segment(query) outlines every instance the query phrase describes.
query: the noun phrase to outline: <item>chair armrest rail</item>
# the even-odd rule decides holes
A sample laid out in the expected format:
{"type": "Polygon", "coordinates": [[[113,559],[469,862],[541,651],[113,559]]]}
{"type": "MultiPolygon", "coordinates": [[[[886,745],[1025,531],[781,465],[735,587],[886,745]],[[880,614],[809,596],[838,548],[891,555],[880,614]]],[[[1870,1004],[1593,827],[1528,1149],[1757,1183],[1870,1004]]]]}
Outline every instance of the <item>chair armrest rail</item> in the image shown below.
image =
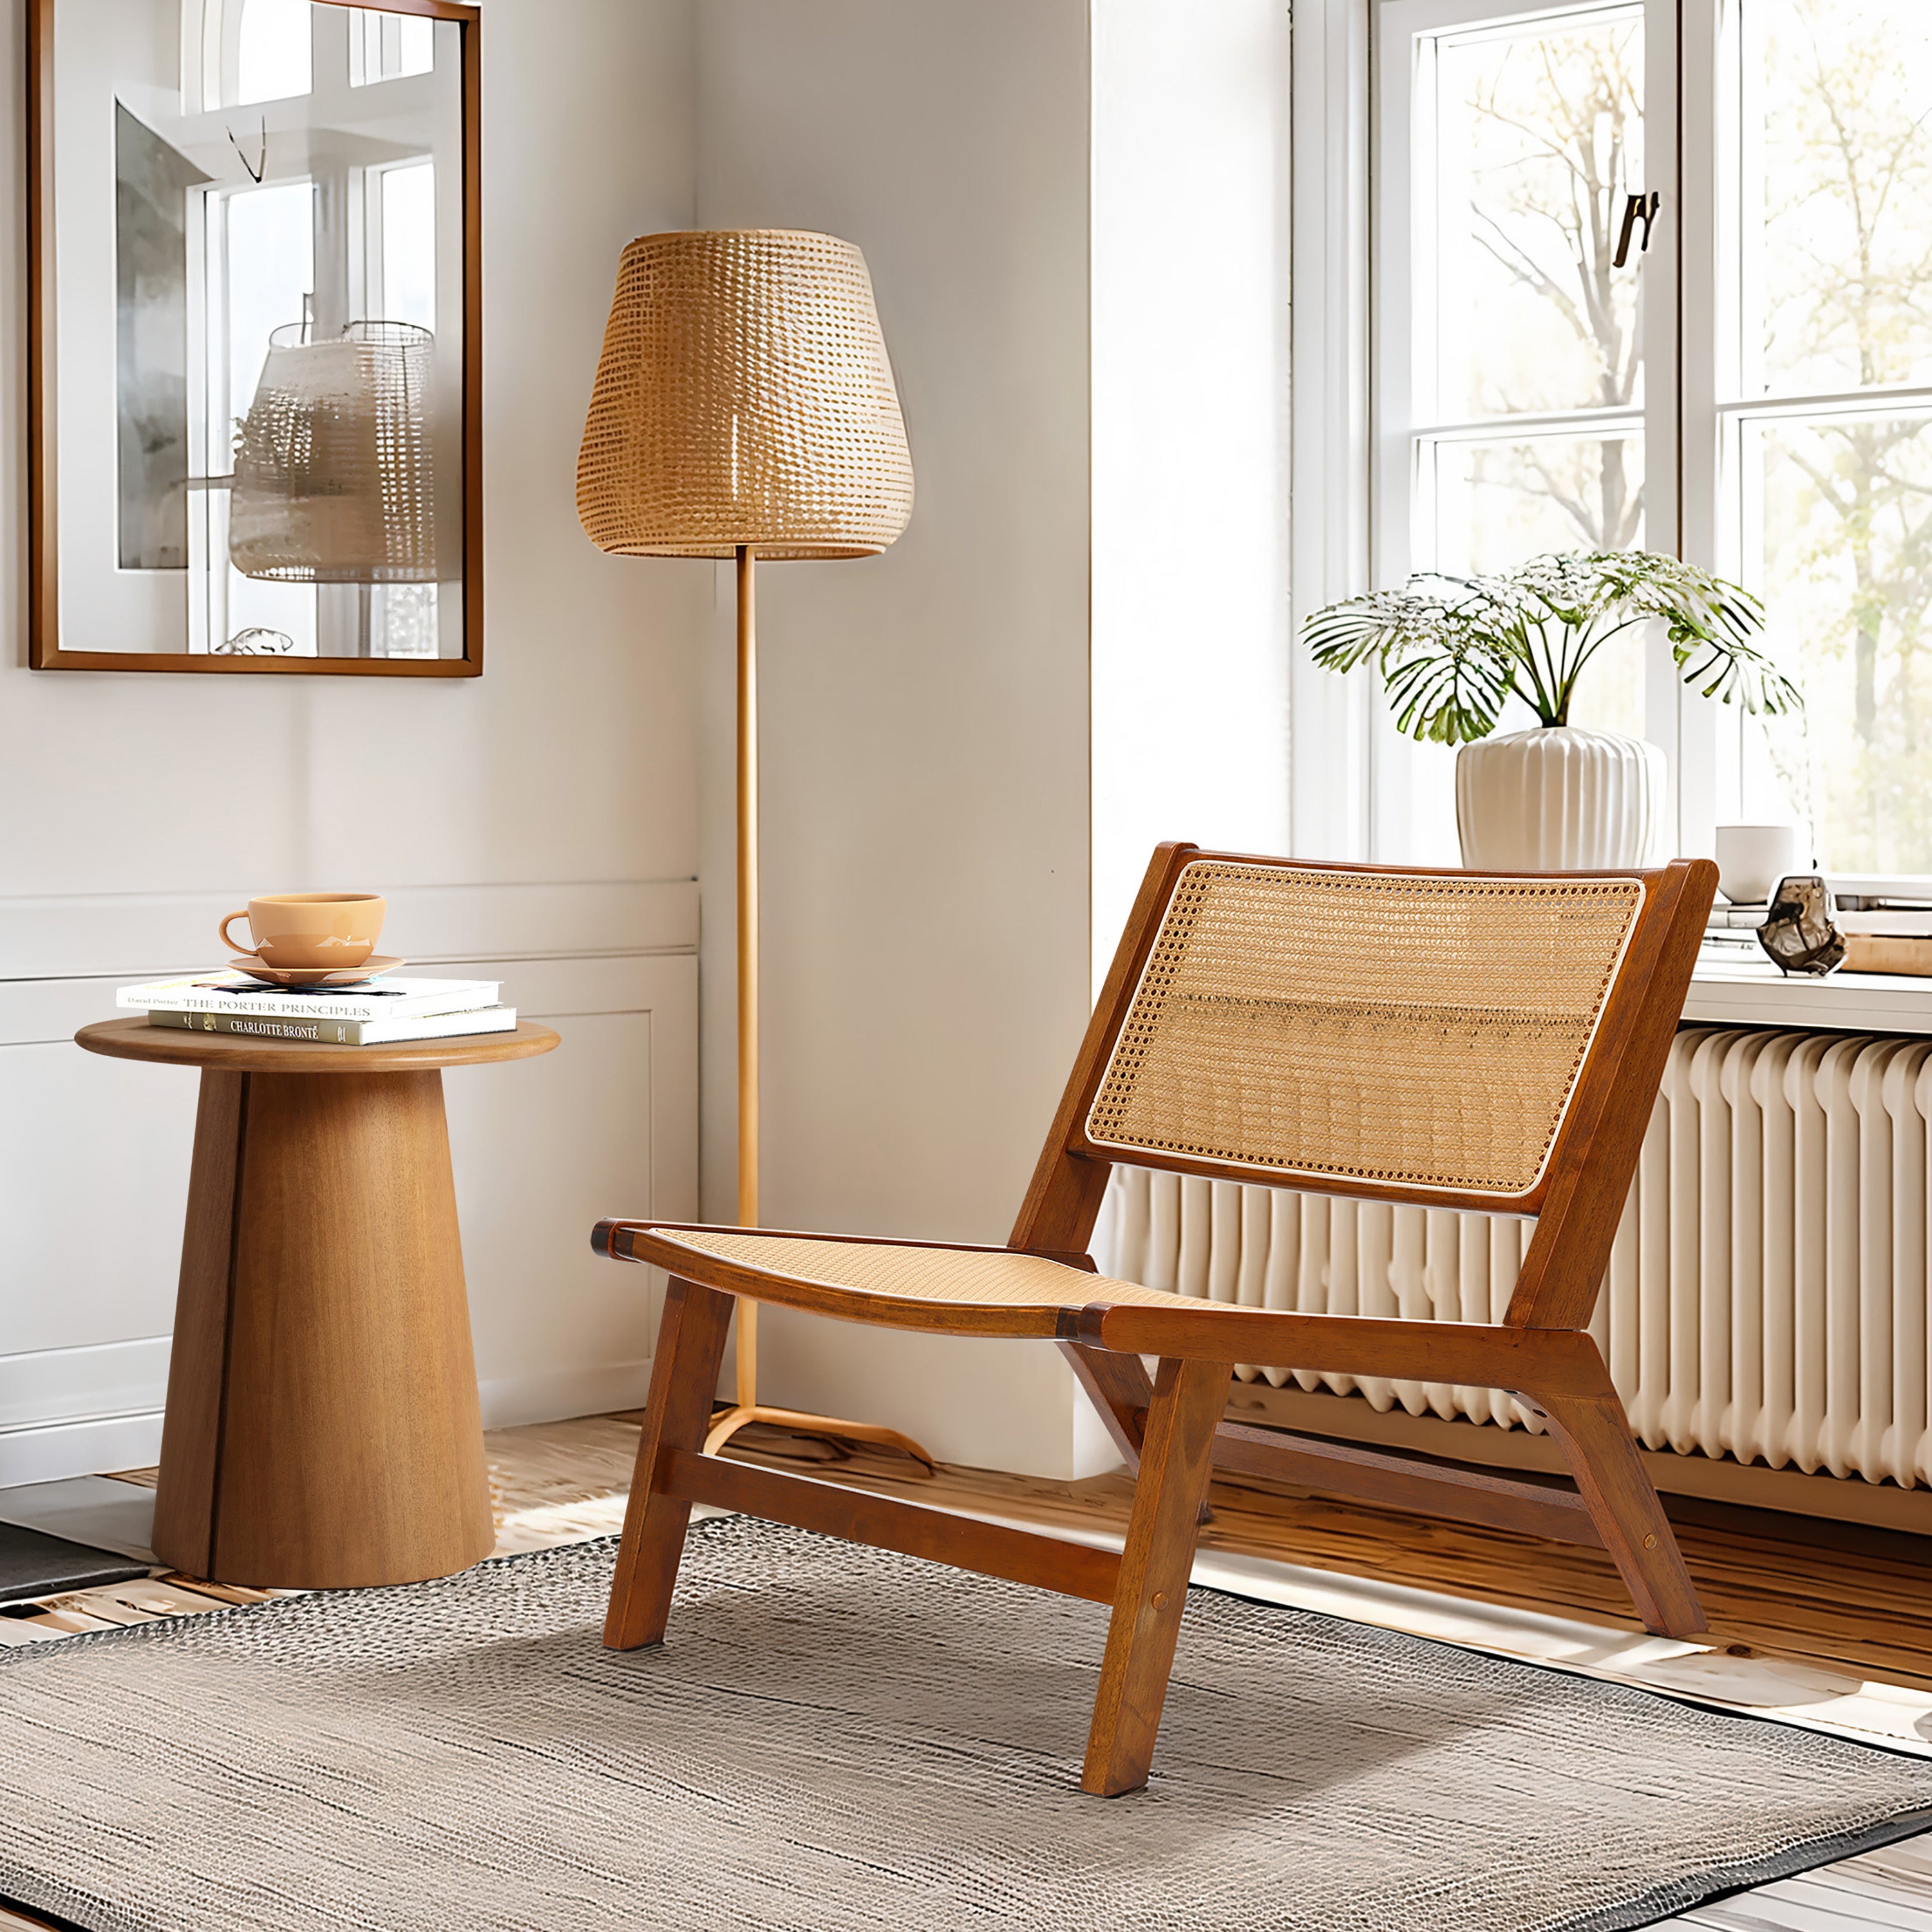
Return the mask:
{"type": "Polygon", "coordinates": [[[1203,1302],[1168,1308],[1096,1302],[1080,1310],[1071,1340],[1112,1352],[1471,1384],[1538,1394],[1596,1396],[1604,1384],[1602,1358],[1587,1332],[1241,1309],[1203,1302]]]}

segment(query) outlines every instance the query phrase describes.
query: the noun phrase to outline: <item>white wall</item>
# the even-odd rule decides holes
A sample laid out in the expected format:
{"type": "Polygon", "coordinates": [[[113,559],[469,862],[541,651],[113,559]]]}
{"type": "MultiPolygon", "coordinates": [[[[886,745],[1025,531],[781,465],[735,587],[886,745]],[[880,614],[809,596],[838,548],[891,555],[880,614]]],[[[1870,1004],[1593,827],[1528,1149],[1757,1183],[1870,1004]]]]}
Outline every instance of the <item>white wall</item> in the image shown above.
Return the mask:
{"type": "MultiPolygon", "coordinates": [[[[764,1219],[769,1224],[1000,1242],[1006,1235],[1086,1018],[1088,938],[1087,7],[1073,0],[704,0],[700,24],[700,224],[823,228],[858,243],[868,259],[908,422],[918,500],[906,536],[878,560],[764,566],[759,582],[764,716],[764,1219]]],[[[884,1421],[916,1434],[941,1457],[1066,1476],[1101,1462],[1065,1367],[1045,1345],[947,1342],[778,1312],[761,1318],[766,1394],[781,1402],[884,1421]]],[[[729,580],[712,628],[705,723],[706,1192],[709,1212],[729,1215],[733,1182],[729,580]]]]}
{"type": "MultiPolygon", "coordinates": [[[[866,251],[908,418],[919,497],[907,536],[877,560],[764,567],[764,1217],[770,1224],[998,1241],[1008,1232],[1133,882],[1159,837],[1279,845],[1284,778],[1279,0],[488,0],[485,120],[488,630],[486,676],[470,684],[0,674],[0,968],[37,990],[14,1012],[0,989],[0,1116],[32,1153],[22,1173],[0,1159],[0,1216],[28,1232],[0,1279],[0,1428],[152,1378],[172,1286],[188,1084],[164,1070],[100,1068],[59,1042],[116,976],[197,962],[209,914],[272,884],[374,882],[392,891],[392,938],[418,954],[505,964],[558,1014],[579,1074],[475,1071],[452,1137],[474,1180],[467,1250],[485,1392],[500,1418],[629,1400],[650,1343],[640,1276],[561,1254],[596,1189],[602,1209],[674,1211],[692,1176],[693,874],[703,872],[704,1210],[728,1218],[734,1187],[730,574],[704,564],[602,558],[577,529],[572,466],[617,251],[652,227],[801,225],[846,236],[866,251]],[[86,1198],[122,1203],[116,1246],[85,1270],[58,1258],[86,1198]],[[33,1052],[39,1100],[7,1109],[8,1040],[33,1052]],[[113,1132],[88,1138],[83,1094],[105,1095],[113,1132]]],[[[763,1328],[768,1398],[902,1426],[946,1458],[1066,1476],[1112,1460],[1062,1364],[1044,1345],[941,1342],[778,1312],[763,1328]]],[[[18,310],[0,310],[1,514],[25,550],[18,310]]],[[[0,164],[17,275],[20,0],[0,0],[12,118],[0,164]]]]}
{"type": "Polygon", "coordinates": [[[1280,0],[1102,0],[1094,8],[1093,271],[1093,771],[1094,985],[1099,986],[1154,844],[1169,838],[1238,850],[1288,850],[1287,7],[1280,0]]]}
{"type": "MultiPolygon", "coordinates": [[[[390,942],[412,956],[500,964],[512,996],[557,1015],[566,1044],[543,1072],[510,1066],[451,1076],[451,1108],[460,1164],[470,1124],[526,1137],[489,1192],[499,1209],[521,1197],[574,1226],[586,1204],[560,1192],[572,1174],[604,1178],[597,1211],[622,1211],[658,1186],[659,1212],[694,1196],[694,877],[697,870],[696,652],[708,587],[703,568],[604,558],[583,538],[574,514],[574,458],[619,250],[634,232],[691,222],[695,194],[691,0],[489,0],[484,34],[486,675],[474,682],[28,672],[26,669],[24,303],[0,304],[0,519],[11,558],[0,685],[0,1114],[16,1157],[0,1173],[0,1430],[43,1430],[152,1388],[171,1311],[192,1082],[171,1070],[109,1065],[61,1042],[81,1020],[109,1016],[115,978],[208,963],[215,912],[262,890],[364,884],[391,892],[390,942]],[[655,1128],[626,1087],[669,1072],[655,1128]]],[[[632,1399],[649,1337],[642,1273],[590,1263],[586,1223],[556,1255],[517,1248],[511,1220],[467,1239],[481,1373],[500,1418],[632,1399]]],[[[0,254],[16,296],[24,288],[22,0],[0,4],[0,254]]],[[[0,1478],[56,1473],[68,1449],[43,1433],[0,1478]]],[[[124,1460],[134,1434],[98,1454],[124,1460]]]]}

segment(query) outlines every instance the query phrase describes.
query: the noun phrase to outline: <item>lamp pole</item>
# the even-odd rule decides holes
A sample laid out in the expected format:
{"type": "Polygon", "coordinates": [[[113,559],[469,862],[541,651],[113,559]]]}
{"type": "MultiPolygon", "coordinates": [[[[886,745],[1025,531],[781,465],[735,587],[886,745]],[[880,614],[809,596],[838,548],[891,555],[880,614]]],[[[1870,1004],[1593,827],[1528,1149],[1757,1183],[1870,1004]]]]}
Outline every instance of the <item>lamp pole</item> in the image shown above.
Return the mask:
{"type": "MultiPolygon", "coordinates": [[[[754,557],[750,544],[736,546],[736,735],[737,1220],[741,1226],[755,1227],[759,1220],[759,927],[758,712],[754,557]]],[[[740,1410],[756,1408],[757,1304],[742,1298],[738,1303],[736,1348],[736,1402],[740,1410]]]]}

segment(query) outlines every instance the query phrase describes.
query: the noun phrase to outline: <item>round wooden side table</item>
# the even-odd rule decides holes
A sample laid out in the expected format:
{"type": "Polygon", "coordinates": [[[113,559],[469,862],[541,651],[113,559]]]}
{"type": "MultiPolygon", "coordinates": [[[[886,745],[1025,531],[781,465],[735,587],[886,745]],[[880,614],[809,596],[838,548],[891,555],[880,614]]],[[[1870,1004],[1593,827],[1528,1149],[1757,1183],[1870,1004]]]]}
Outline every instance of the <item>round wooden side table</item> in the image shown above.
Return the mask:
{"type": "Polygon", "coordinates": [[[454,1573],[488,1555],[494,1541],[440,1069],[541,1054],[559,1044],[552,1030],[525,1022],[512,1032],[356,1048],[172,1030],[136,1018],[88,1025],[75,1039],[91,1052],[202,1069],[153,1536],[156,1557],[184,1574],[254,1587],[334,1588],[413,1582],[454,1573]]]}

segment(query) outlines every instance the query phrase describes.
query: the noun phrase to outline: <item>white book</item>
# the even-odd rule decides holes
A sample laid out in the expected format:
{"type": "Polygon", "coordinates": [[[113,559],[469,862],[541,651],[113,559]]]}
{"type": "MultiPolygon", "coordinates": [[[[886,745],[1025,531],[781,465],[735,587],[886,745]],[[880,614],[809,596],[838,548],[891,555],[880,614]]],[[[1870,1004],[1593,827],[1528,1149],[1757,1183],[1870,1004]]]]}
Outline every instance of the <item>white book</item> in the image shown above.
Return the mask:
{"type": "Polygon", "coordinates": [[[307,1018],[287,1018],[236,1012],[204,1012],[149,1010],[147,1018],[150,1025],[229,1035],[351,1046],[365,1046],[512,1031],[518,1023],[515,1008],[494,1006],[434,1015],[388,1016],[364,1021],[307,1018]]]}
{"type": "Polygon", "coordinates": [[[410,978],[389,975],[357,986],[296,989],[267,986],[236,970],[223,970],[183,978],[121,988],[116,994],[116,1006],[123,1010],[243,1013],[262,1017],[363,1021],[469,1010],[498,1004],[501,982],[410,978]]]}

